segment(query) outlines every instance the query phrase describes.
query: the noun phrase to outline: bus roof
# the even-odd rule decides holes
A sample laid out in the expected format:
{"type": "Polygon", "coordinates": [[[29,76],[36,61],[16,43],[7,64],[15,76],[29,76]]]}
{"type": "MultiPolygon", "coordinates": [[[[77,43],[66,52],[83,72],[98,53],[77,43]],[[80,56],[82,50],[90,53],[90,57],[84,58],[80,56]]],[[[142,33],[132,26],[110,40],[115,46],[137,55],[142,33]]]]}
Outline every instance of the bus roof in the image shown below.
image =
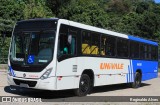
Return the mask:
{"type": "MultiPolygon", "coordinates": [[[[130,35],[128,35],[121,33],[116,32],[105,29],[99,28],[93,26],[87,25],[84,24],[71,21],[69,21],[70,25],[72,25],[76,27],[79,27],[83,29],[87,29],[87,27],[90,31],[92,28],[92,30],[103,33],[107,33],[107,34],[119,37],[126,38],[130,40],[131,40],[144,43],[153,45],[158,46],[158,43],[150,40],[145,39],[130,35]]],[[[64,19],[59,19],[62,20],[66,20],[64,19]]]]}
{"type": "Polygon", "coordinates": [[[158,46],[158,43],[150,40],[148,40],[141,38],[129,35],[128,34],[128,38],[131,40],[137,41],[140,42],[149,44],[153,45],[158,46]]]}
{"type": "Polygon", "coordinates": [[[88,25],[87,25],[80,23],[64,19],[54,18],[39,18],[37,19],[32,19],[20,21],[17,23],[22,22],[28,21],[32,21],[47,20],[45,21],[50,20],[60,20],[62,22],[66,21],[69,22],[69,25],[77,27],[84,29],[94,30],[94,31],[102,33],[107,33],[107,34],[119,37],[126,38],[130,40],[136,41],[149,44],[153,45],[158,46],[158,43],[153,41],[137,37],[131,35],[127,35],[125,34],[112,31],[105,29],[100,28],[88,25]]]}

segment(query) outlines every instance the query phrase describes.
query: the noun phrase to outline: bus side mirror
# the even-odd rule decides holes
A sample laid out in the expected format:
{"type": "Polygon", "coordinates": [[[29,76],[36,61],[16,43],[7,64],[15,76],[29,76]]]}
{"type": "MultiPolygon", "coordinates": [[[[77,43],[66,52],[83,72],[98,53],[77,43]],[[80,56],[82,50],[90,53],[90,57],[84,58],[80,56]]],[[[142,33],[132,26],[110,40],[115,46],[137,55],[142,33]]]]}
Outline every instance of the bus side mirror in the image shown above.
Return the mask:
{"type": "Polygon", "coordinates": [[[72,35],[68,35],[68,43],[71,44],[72,40],[72,35]]]}

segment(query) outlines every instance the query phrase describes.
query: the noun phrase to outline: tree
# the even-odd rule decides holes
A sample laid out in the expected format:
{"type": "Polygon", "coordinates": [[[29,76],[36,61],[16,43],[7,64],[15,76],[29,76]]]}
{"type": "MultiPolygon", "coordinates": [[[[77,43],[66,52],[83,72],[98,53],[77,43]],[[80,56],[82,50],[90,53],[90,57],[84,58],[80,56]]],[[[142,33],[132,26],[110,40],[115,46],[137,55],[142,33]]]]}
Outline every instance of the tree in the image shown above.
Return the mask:
{"type": "Polygon", "coordinates": [[[108,0],[107,4],[106,4],[105,8],[107,12],[111,12],[117,14],[122,15],[131,11],[132,10],[131,1],[125,0],[108,0]]]}
{"type": "Polygon", "coordinates": [[[45,16],[45,18],[49,17],[53,17],[53,15],[51,11],[51,9],[50,9],[46,6],[46,2],[43,0],[26,0],[25,3],[23,12],[24,18],[24,19],[35,18],[44,18],[45,16]]]}
{"type": "Polygon", "coordinates": [[[61,6],[65,6],[66,4],[70,2],[70,0],[46,0],[46,5],[51,9],[53,14],[55,14],[57,17],[59,13],[59,8],[60,10],[61,6]]]}
{"type": "MultiPolygon", "coordinates": [[[[17,4],[17,1],[15,0],[9,1],[11,0],[1,0],[0,3],[0,17],[1,15],[0,20],[0,57],[1,59],[3,58],[7,58],[8,54],[9,45],[10,41],[11,32],[15,23],[15,22],[17,19],[21,19],[22,17],[21,5],[17,4]],[[5,38],[6,39],[4,42],[3,38],[3,35],[8,36],[10,36],[5,38]]],[[[1,60],[1,61],[0,62],[1,63],[7,63],[5,62],[1,60]]]]}
{"type": "Polygon", "coordinates": [[[98,4],[95,0],[87,0],[89,1],[81,0],[71,0],[71,1],[68,5],[64,6],[63,5],[60,9],[60,13],[59,11],[58,17],[67,19],[83,23],[99,27],[104,28],[107,26],[108,22],[108,16],[105,12],[104,9],[99,6],[99,2],[98,4]]]}
{"type": "Polygon", "coordinates": [[[134,12],[130,12],[132,13],[129,13],[123,16],[121,20],[118,22],[116,27],[114,27],[116,31],[117,30],[119,32],[126,33],[124,34],[136,35],[140,36],[142,35],[138,33],[140,33],[139,30],[140,32],[139,27],[139,26],[142,22],[142,15],[139,15],[134,12]]]}
{"type": "MultiPolygon", "coordinates": [[[[14,25],[17,22],[15,21],[22,20],[32,18],[38,18],[43,17],[45,18],[53,16],[52,12],[51,11],[46,5],[44,0],[0,0],[0,58],[6,58],[8,53],[9,46],[11,33],[13,29],[14,25]],[[3,35],[8,36],[5,39],[5,43],[3,40],[3,35]]],[[[2,63],[1,60],[0,63],[2,63]]]]}

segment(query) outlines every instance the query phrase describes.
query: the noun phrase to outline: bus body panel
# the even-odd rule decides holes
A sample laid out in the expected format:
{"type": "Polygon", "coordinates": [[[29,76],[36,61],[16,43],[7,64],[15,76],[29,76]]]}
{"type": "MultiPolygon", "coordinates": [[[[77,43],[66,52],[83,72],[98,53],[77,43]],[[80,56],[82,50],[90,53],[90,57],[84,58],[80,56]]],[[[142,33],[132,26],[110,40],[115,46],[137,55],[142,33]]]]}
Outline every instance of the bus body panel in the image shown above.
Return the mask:
{"type": "Polygon", "coordinates": [[[101,57],[100,58],[98,57],[86,57],[82,56],[84,57],[78,57],[68,58],[62,61],[58,62],[57,63],[57,69],[56,76],[58,76],[81,75],[83,71],[89,69],[94,71],[94,74],[98,75],[99,74],[115,74],[126,73],[124,74],[128,73],[128,67],[130,64],[130,60],[124,59],[105,58],[101,57]],[[76,65],[77,70],[74,69],[75,65],[76,65]]]}
{"type": "Polygon", "coordinates": [[[44,80],[38,79],[31,79],[19,78],[8,75],[7,76],[7,81],[9,85],[20,86],[20,87],[25,87],[23,86],[21,86],[21,84],[25,84],[29,85],[26,87],[26,85],[25,88],[28,88],[39,89],[46,90],[57,90],[57,88],[55,84],[56,84],[56,79],[58,78],[54,77],[51,77],[44,80]],[[37,82],[35,84],[31,83],[33,82],[37,82]],[[33,86],[29,86],[30,85],[35,85],[33,86]],[[16,79],[16,83],[15,81],[16,79]],[[20,81],[22,82],[19,82],[20,81]],[[16,84],[17,83],[19,84],[16,84]]]}
{"type": "MultiPolygon", "coordinates": [[[[56,83],[57,77],[55,77],[56,65],[54,64],[57,64],[53,62],[56,60],[53,60],[45,69],[40,72],[25,72],[17,71],[12,69],[10,65],[9,67],[9,70],[12,74],[14,76],[10,76],[8,73],[8,78],[7,80],[9,85],[17,85],[14,80],[12,79],[15,79],[27,81],[35,81],[37,82],[35,86],[36,87],[27,87],[30,88],[40,89],[51,90],[56,90],[57,86],[56,88],[56,83]],[[52,70],[48,78],[43,80],[41,78],[42,75],[49,69],[52,68],[52,70]]],[[[20,84],[18,85],[19,87],[20,85],[20,84]]]]}
{"type": "Polygon", "coordinates": [[[151,79],[159,77],[158,76],[158,62],[154,61],[150,61],[136,60],[132,60],[134,73],[138,70],[141,70],[142,74],[142,81],[148,80],[151,79]]]}
{"type": "Polygon", "coordinates": [[[134,81],[133,77],[134,75],[133,70],[131,73],[128,67],[130,66],[130,60],[124,59],[102,58],[96,57],[88,57],[82,56],[84,57],[75,57],[63,60],[64,61],[58,62],[57,63],[57,71],[56,75],[58,76],[62,76],[62,78],[61,80],[57,80],[57,89],[66,89],[64,88],[69,89],[69,87],[78,88],[79,84],[79,80],[84,70],[92,70],[94,73],[94,86],[107,85],[121,83],[133,82],[134,81]],[[67,83],[68,84],[66,88],[66,85],[62,87],[61,85],[65,84],[67,83]],[[76,71],[74,67],[75,65],[77,66],[77,70],[76,71]],[[123,64],[123,69],[121,69],[121,64],[123,64]],[[66,80],[63,80],[65,79],[66,77],[66,80]],[[63,81],[65,81],[64,82],[60,82],[63,81]],[[65,82],[66,81],[66,83],[65,82]]]}
{"type": "Polygon", "coordinates": [[[57,90],[71,89],[74,89],[79,87],[79,84],[80,76],[66,76],[62,77],[64,76],[60,77],[58,75],[57,80],[57,82],[56,87],[57,85],[57,90]]]}

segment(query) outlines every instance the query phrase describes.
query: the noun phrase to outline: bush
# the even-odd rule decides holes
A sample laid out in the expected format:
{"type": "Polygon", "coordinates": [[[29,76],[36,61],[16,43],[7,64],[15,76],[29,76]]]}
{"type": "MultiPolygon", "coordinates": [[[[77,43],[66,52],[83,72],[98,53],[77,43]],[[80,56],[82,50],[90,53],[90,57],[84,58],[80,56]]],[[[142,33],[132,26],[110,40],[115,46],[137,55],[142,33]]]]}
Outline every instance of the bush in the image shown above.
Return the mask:
{"type": "Polygon", "coordinates": [[[8,59],[7,60],[9,48],[11,38],[10,37],[6,37],[4,42],[3,44],[3,40],[1,37],[0,42],[0,64],[6,64],[8,59]]]}

